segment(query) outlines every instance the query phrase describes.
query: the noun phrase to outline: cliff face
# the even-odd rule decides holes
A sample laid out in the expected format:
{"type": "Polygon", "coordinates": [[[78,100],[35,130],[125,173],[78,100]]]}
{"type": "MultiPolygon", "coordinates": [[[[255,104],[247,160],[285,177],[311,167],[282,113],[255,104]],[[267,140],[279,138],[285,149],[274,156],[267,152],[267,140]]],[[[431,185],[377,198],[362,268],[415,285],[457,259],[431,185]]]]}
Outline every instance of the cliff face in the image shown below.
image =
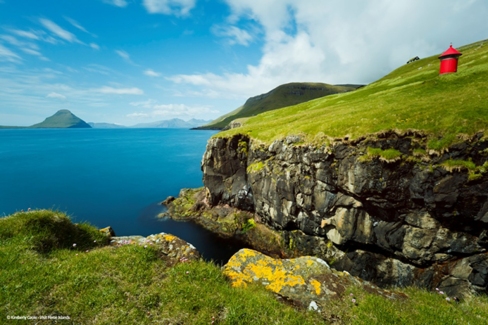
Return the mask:
{"type": "Polygon", "coordinates": [[[398,134],[391,132],[369,136],[355,141],[336,140],[327,145],[301,145],[299,136],[290,136],[265,147],[240,134],[230,138],[213,138],[209,140],[202,162],[208,204],[213,205],[227,205],[256,213],[257,218],[272,228],[280,230],[301,230],[304,234],[302,240],[319,236],[327,239],[345,254],[329,262],[335,269],[344,270],[380,285],[418,285],[432,289],[438,287],[452,295],[463,295],[475,291],[488,291],[488,196],[488,139],[479,134],[442,152],[426,150],[426,138],[420,133],[398,134]]]}

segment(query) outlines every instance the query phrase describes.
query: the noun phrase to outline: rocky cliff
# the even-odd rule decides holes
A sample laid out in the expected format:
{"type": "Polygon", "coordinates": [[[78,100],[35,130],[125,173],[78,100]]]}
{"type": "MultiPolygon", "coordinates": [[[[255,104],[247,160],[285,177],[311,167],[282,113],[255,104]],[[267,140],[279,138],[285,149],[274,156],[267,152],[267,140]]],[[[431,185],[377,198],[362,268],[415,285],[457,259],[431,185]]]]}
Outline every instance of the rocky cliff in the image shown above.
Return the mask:
{"type": "MultiPolygon", "coordinates": [[[[441,152],[428,149],[427,139],[421,132],[383,132],[351,141],[347,139],[330,139],[319,145],[303,145],[299,136],[291,136],[266,145],[242,135],[210,139],[202,161],[207,203],[212,206],[225,205],[254,213],[256,219],[274,229],[302,234],[295,241],[315,243],[317,236],[329,242],[331,248],[340,250],[341,254],[316,253],[336,269],[343,270],[382,286],[398,286],[417,285],[431,289],[439,287],[451,295],[466,295],[472,292],[488,292],[488,186],[488,139],[482,133],[470,138],[458,139],[458,143],[441,152]]],[[[294,247],[291,237],[286,247],[294,247]]]]}

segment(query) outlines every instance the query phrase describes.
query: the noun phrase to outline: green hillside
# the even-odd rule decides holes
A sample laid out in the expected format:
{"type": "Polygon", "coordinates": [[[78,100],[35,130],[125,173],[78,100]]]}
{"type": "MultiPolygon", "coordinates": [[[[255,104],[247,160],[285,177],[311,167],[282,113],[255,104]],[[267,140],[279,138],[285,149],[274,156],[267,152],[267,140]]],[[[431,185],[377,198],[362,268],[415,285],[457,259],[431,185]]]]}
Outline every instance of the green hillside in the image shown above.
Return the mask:
{"type": "Polygon", "coordinates": [[[31,126],[31,128],[91,128],[91,126],[73,114],[68,110],[62,109],[64,110],[60,110],[53,115],[47,118],[42,122],[31,126]]]}
{"type": "Polygon", "coordinates": [[[482,41],[458,48],[463,54],[460,58],[457,73],[439,75],[439,65],[438,54],[401,67],[377,81],[353,92],[333,95],[258,115],[247,120],[243,127],[219,133],[215,136],[227,136],[238,133],[247,134],[266,143],[290,134],[302,135],[304,142],[318,143],[326,141],[328,137],[356,139],[363,135],[388,130],[421,130],[429,136],[429,147],[435,149],[445,148],[450,144],[486,129],[488,125],[488,41],[482,41]]]}
{"type": "Polygon", "coordinates": [[[331,85],[323,83],[290,83],[279,86],[268,93],[249,98],[244,105],[229,113],[224,115],[204,126],[197,129],[223,129],[231,122],[235,120],[253,116],[265,112],[288,106],[297,104],[321,97],[353,90],[359,87],[358,85],[331,85]]]}

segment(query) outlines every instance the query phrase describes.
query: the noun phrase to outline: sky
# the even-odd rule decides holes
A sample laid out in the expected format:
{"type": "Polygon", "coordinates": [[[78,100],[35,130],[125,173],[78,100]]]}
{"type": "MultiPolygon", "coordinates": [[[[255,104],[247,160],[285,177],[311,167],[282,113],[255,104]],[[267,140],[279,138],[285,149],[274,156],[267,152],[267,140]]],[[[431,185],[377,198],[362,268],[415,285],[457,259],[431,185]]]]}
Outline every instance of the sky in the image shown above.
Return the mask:
{"type": "Polygon", "coordinates": [[[241,106],[247,98],[265,93],[282,84],[293,82],[322,82],[332,84],[366,84],[379,79],[415,56],[423,57],[441,54],[451,44],[457,47],[488,38],[488,0],[203,0],[0,0],[0,125],[28,126],[40,122],[60,109],[68,109],[86,122],[102,122],[131,125],[175,118],[186,120],[193,118],[209,120],[214,119],[241,106]]]}

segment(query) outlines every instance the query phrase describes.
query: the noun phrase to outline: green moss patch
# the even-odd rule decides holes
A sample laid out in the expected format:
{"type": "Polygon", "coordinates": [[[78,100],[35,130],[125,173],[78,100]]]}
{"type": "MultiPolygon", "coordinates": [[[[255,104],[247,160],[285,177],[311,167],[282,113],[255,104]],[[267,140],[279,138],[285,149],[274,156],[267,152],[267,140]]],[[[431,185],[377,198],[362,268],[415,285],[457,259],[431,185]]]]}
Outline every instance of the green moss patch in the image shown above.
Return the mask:
{"type": "Polygon", "coordinates": [[[450,159],[440,164],[443,168],[450,172],[466,170],[468,171],[468,179],[471,181],[476,180],[482,177],[488,170],[488,161],[484,163],[484,164],[480,166],[476,166],[476,164],[470,160],[456,160],[450,159]]]}
{"type": "Polygon", "coordinates": [[[248,165],[247,169],[247,173],[256,173],[260,171],[265,167],[265,163],[262,161],[256,161],[249,165],[248,165]]]}
{"type": "Polygon", "coordinates": [[[368,147],[367,150],[367,154],[360,157],[361,162],[362,161],[369,161],[375,158],[377,158],[384,162],[391,163],[395,162],[401,159],[402,155],[401,152],[395,149],[389,149],[383,150],[379,148],[374,148],[368,147]]]}

